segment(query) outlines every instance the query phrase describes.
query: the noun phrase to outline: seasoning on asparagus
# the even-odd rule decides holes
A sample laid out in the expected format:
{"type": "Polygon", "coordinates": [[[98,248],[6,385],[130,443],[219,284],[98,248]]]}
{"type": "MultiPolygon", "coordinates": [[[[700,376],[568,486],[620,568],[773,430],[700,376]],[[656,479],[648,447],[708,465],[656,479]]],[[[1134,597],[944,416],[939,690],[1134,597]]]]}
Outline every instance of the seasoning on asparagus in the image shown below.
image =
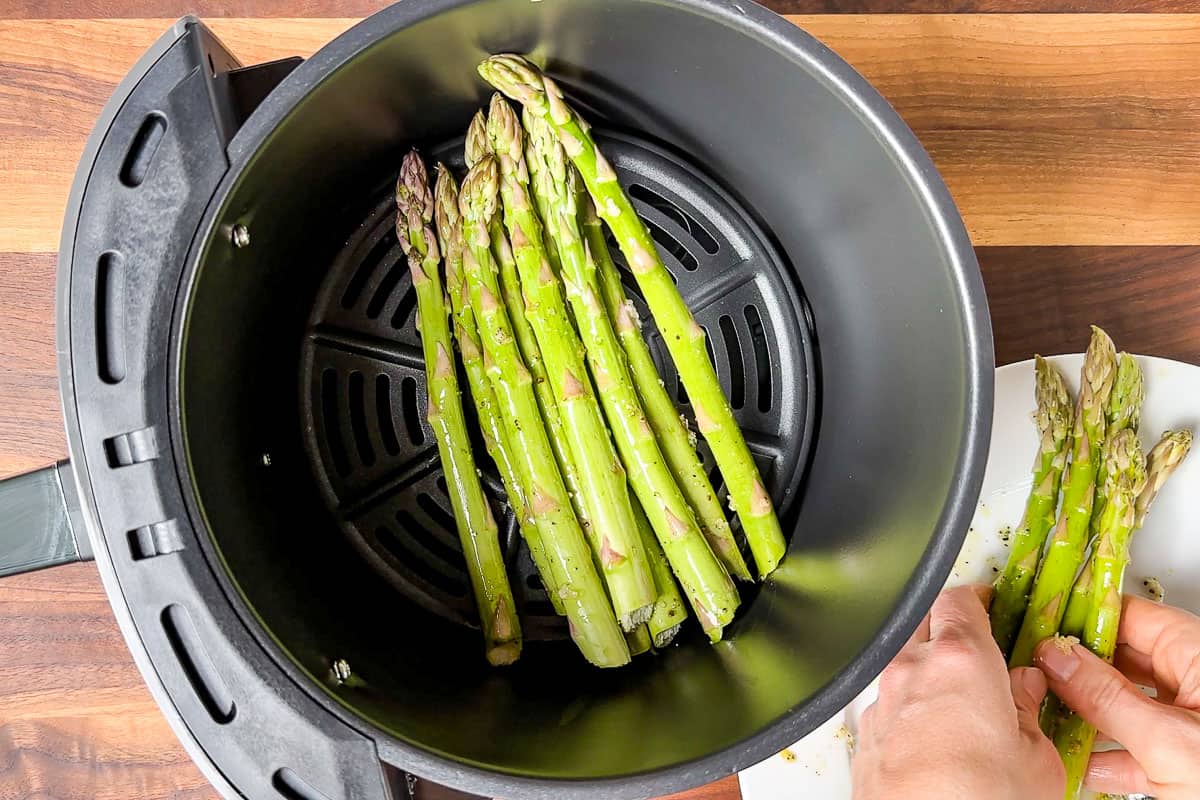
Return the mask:
{"type": "Polygon", "coordinates": [[[706,438],[728,486],[730,500],[741,521],[761,578],[776,569],[787,548],[772,502],[709,359],[703,330],[696,322],[663,263],[643,222],[639,219],[609,163],[598,150],[587,125],[565,102],[558,86],[520,56],[498,54],[479,65],[479,73],[497,89],[551,123],[571,160],[578,168],[599,213],[611,229],[645,297],[690,398],[700,432],[706,438]]]}
{"type": "Polygon", "coordinates": [[[618,619],[625,630],[630,631],[648,621],[656,597],[652,574],[634,522],[626,477],[589,377],[582,344],[572,325],[562,297],[560,284],[545,255],[541,222],[537,219],[529,192],[522,131],[517,115],[503,98],[496,94],[489,110],[487,131],[500,167],[504,220],[512,244],[526,306],[526,315],[537,339],[551,387],[562,418],[564,435],[578,475],[582,499],[590,524],[587,531],[607,584],[618,619]]]}
{"type": "MultiPolygon", "coordinates": [[[[1106,437],[1110,438],[1127,428],[1137,433],[1144,397],[1144,379],[1136,358],[1126,352],[1118,355],[1117,373],[1106,411],[1106,437]]],[[[1090,557],[1083,567],[1072,588],[1060,627],[1060,634],[1081,638],[1092,595],[1093,565],[1090,557]]],[[[1098,476],[1090,526],[1090,540],[1095,543],[1106,500],[1106,484],[1098,476]]]]}
{"type": "Polygon", "coordinates": [[[481,335],[481,344],[491,363],[489,371],[518,468],[530,516],[540,533],[550,574],[543,581],[560,593],[572,637],[590,663],[610,668],[628,663],[630,658],[625,639],[592,562],[591,552],[569,503],[567,492],[542,422],[529,371],[521,359],[499,291],[488,226],[497,209],[500,176],[496,160],[488,154],[471,168],[459,193],[465,243],[463,273],[481,335]]]}
{"type": "MultiPolygon", "coordinates": [[[[1121,606],[1121,584],[1129,556],[1129,540],[1136,527],[1136,502],[1146,483],[1146,461],[1134,432],[1127,427],[1110,439],[1105,449],[1107,503],[1101,517],[1092,565],[1094,577],[1089,609],[1083,629],[1083,643],[1096,655],[1111,662],[1115,653],[1121,606]]],[[[1053,740],[1066,769],[1067,783],[1065,798],[1072,800],[1078,796],[1096,734],[1095,728],[1076,715],[1072,714],[1059,723],[1053,740]]]]}
{"type": "Polygon", "coordinates": [[[576,173],[567,163],[562,149],[549,125],[539,118],[532,117],[529,141],[531,157],[538,159],[539,187],[547,215],[545,222],[559,251],[564,286],[617,448],[629,474],[630,481],[675,574],[710,639],[719,641],[723,628],[732,621],[739,602],[736,588],[719,559],[713,554],[660,451],[632,381],[626,359],[601,298],[595,264],[589,256],[578,223],[576,173]]]}
{"type": "MultiPolygon", "coordinates": [[[[512,510],[540,576],[549,574],[537,528],[530,521],[514,458],[497,408],[495,394],[486,371],[475,319],[462,277],[464,243],[458,205],[458,185],[445,165],[437,164],[434,196],[436,229],[440,246],[444,256],[446,293],[450,300],[455,338],[458,342],[470,391],[482,432],[486,450],[497,466],[512,510]]],[[[547,595],[558,614],[563,615],[562,602],[557,592],[546,586],[547,595]]]]}
{"type": "Polygon", "coordinates": [[[1035,361],[1035,395],[1037,406],[1034,419],[1039,435],[1039,448],[1033,471],[1033,484],[1020,525],[1015,533],[1007,563],[995,586],[995,593],[990,610],[992,634],[1001,649],[1007,656],[1026,610],[1029,594],[1049,531],[1053,527],[1061,480],[1066,463],[1073,412],[1070,396],[1064,380],[1058,370],[1038,355],[1035,361]]]}
{"type": "Polygon", "coordinates": [[[1094,489],[1106,424],[1105,411],[1116,373],[1116,352],[1111,340],[1099,327],[1093,327],[1093,333],[1085,358],[1072,435],[1072,460],[1066,472],[1061,510],[1031,592],[1028,607],[1009,660],[1010,667],[1027,666],[1032,663],[1033,651],[1039,642],[1056,634],[1065,612],[1066,602],[1076,575],[1084,559],[1094,495],[1094,489]]]}
{"type": "Polygon", "coordinates": [[[395,192],[398,211],[396,233],[407,258],[417,299],[429,397],[428,420],[435,435],[484,637],[487,660],[494,665],[512,664],[521,653],[521,630],[499,543],[498,528],[479,479],[465,421],[457,381],[448,316],[439,275],[440,252],[432,227],[433,199],[429,189],[425,167],[419,155],[413,150],[405,157],[395,192]]]}
{"type": "Polygon", "coordinates": [[[731,576],[741,581],[752,581],[752,576],[735,538],[724,510],[696,450],[694,434],[689,430],[686,419],[678,411],[660,376],[642,332],[639,316],[632,302],[627,298],[618,269],[610,254],[603,230],[603,225],[590,198],[583,191],[578,198],[581,226],[587,246],[596,265],[605,306],[616,330],[627,359],[634,384],[662,452],[679,486],[696,515],[702,533],[731,576]]]}

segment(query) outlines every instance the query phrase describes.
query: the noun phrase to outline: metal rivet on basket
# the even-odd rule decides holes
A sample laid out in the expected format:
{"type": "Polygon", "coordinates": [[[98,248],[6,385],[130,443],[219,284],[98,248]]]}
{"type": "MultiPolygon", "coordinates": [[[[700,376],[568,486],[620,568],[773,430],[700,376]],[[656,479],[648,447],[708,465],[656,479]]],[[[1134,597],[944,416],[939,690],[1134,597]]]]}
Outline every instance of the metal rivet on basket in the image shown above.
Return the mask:
{"type": "Polygon", "coordinates": [[[247,247],[250,243],[250,235],[247,227],[242,224],[237,224],[233,227],[231,237],[234,247],[241,248],[247,247]]]}

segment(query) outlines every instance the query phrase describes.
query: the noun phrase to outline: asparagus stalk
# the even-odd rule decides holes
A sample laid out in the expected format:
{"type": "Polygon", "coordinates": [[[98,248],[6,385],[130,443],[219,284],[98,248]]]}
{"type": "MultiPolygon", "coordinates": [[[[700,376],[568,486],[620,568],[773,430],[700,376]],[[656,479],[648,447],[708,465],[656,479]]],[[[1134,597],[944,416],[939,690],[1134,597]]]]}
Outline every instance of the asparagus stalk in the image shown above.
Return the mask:
{"type": "MultiPolygon", "coordinates": [[[[1135,358],[1126,352],[1118,355],[1118,367],[1113,389],[1106,410],[1106,436],[1111,438],[1126,428],[1137,432],[1144,396],[1144,382],[1142,372],[1135,358]]],[[[1061,634],[1082,638],[1092,593],[1093,567],[1091,558],[1087,560],[1072,588],[1060,628],[1061,634]]],[[[1096,542],[1107,496],[1106,482],[1101,482],[1098,478],[1090,525],[1090,540],[1096,542]]]]}
{"type": "MultiPolygon", "coordinates": [[[[1088,612],[1083,631],[1085,645],[1099,657],[1111,662],[1115,653],[1121,606],[1121,584],[1129,556],[1129,540],[1136,527],[1136,503],[1146,483],[1146,461],[1133,430],[1126,428],[1111,438],[1105,449],[1105,462],[1108,473],[1105,483],[1108,501],[1101,516],[1093,563],[1094,579],[1088,612]]],[[[1054,742],[1066,769],[1067,776],[1066,799],[1072,800],[1078,796],[1097,730],[1077,715],[1071,714],[1060,722],[1054,736],[1054,742]]]]}
{"type": "Polygon", "coordinates": [[[647,552],[658,596],[647,625],[655,647],[662,648],[670,644],[675,638],[688,614],[669,563],[640,504],[634,499],[633,506],[638,531],[647,552]]]}
{"type": "Polygon", "coordinates": [[[521,652],[521,631],[499,543],[498,528],[479,479],[467,432],[452,354],[450,328],[439,275],[440,252],[431,224],[433,204],[423,161],[414,150],[405,157],[396,189],[398,239],[407,257],[417,299],[429,397],[428,420],[434,432],[450,495],[458,532],[480,618],[488,661],[494,665],[512,664],[521,652]]]}
{"type": "MultiPolygon", "coordinates": [[[[438,164],[434,196],[436,231],[445,262],[446,292],[450,299],[455,333],[487,451],[497,466],[510,503],[539,574],[544,576],[549,574],[539,532],[530,521],[515,462],[497,407],[495,394],[486,372],[475,318],[462,276],[464,242],[458,206],[459,198],[457,183],[445,165],[438,164]]],[[[562,599],[547,585],[547,594],[557,613],[563,615],[562,599]]]]}
{"type": "Polygon", "coordinates": [[[1099,328],[1093,327],[1092,338],[1085,358],[1072,435],[1072,461],[1066,472],[1061,509],[1050,539],[1049,547],[1034,582],[1027,610],[1009,659],[1010,668],[1032,664],[1033,651],[1039,642],[1058,633],[1073,581],[1084,559],[1094,495],[1094,487],[1100,459],[1099,445],[1103,442],[1106,422],[1105,410],[1116,372],[1116,354],[1111,339],[1099,328]]]}
{"type": "Polygon", "coordinates": [[[786,544],[772,503],[707,354],[704,331],[696,322],[679,293],[648,232],[616,178],[614,170],[598,150],[586,124],[564,101],[560,88],[518,55],[491,56],[478,67],[481,75],[495,87],[553,126],[570,159],[577,166],[601,216],[612,230],[638,282],[691,399],[698,427],[708,442],[727,485],[732,506],[740,518],[760,577],[771,574],[785,554],[786,544]]]}
{"type": "Polygon", "coordinates": [[[540,188],[547,211],[546,224],[560,252],[562,279],[599,393],[621,457],[629,473],[630,482],[672,567],[704,628],[713,641],[719,641],[723,627],[731,622],[739,602],[736,587],[704,538],[692,512],[662,456],[635,389],[624,354],[601,299],[595,265],[589,256],[578,223],[576,173],[568,164],[553,132],[544,121],[533,117],[529,150],[539,162],[540,188]]]}
{"type": "Polygon", "coordinates": [[[634,383],[661,450],[679,486],[695,513],[702,532],[711,547],[731,575],[738,580],[751,581],[752,576],[731,529],[724,510],[696,451],[694,435],[689,429],[685,418],[679,414],[660,377],[648,346],[642,334],[638,313],[624,291],[618,269],[611,256],[595,206],[584,191],[578,199],[581,226],[586,244],[596,264],[605,305],[626,355],[634,383]]]}
{"type": "Polygon", "coordinates": [[[647,624],[643,624],[634,629],[633,631],[625,633],[625,637],[631,656],[636,656],[650,651],[652,644],[652,638],[649,630],[647,624]]]}
{"type": "Polygon", "coordinates": [[[568,501],[567,492],[541,418],[530,375],[519,354],[505,307],[501,302],[487,226],[497,209],[499,170],[495,159],[489,155],[480,160],[469,172],[459,193],[465,243],[463,273],[481,335],[484,353],[490,358],[489,373],[500,407],[532,521],[540,533],[550,575],[542,575],[545,583],[560,595],[575,643],[590,662],[603,668],[625,665],[630,658],[625,640],[592,563],[590,551],[568,501]]]}
{"type": "Polygon", "coordinates": [[[535,335],[561,416],[569,451],[578,475],[583,504],[590,524],[586,529],[602,570],[619,620],[624,630],[631,631],[648,620],[656,597],[653,578],[634,521],[625,471],[615,449],[599,403],[589,381],[583,345],[571,324],[562,296],[560,285],[544,253],[542,223],[537,219],[529,191],[522,132],[518,118],[506,101],[498,94],[493,97],[487,124],[488,134],[499,163],[505,225],[509,233],[525,299],[527,317],[535,335]]]}
{"type": "MultiPolygon", "coordinates": [[[[549,213],[544,195],[534,190],[533,195],[538,216],[543,222],[543,242],[547,257],[555,273],[561,274],[561,262],[557,247],[552,240],[547,222],[549,213]]],[[[526,150],[526,161],[529,174],[531,187],[535,187],[545,178],[540,174],[541,170],[537,159],[529,152],[529,145],[527,141],[526,150]]],[[[527,109],[523,109],[522,119],[524,128],[529,129],[529,121],[532,117],[527,109]]]]}
{"type": "MultiPolygon", "coordinates": [[[[576,517],[585,530],[591,528],[587,510],[583,505],[578,473],[568,447],[561,416],[548,379],[543,359],[533,330],[527,318],[525,299],[522,294],[517,267],[501,215],[495,214],[489,224],[493,257],[499,269],[499,285],[520,353],[531,373],[539,408],[547,429],[556,460],[568,490],[576,517]]],[[[465,144],[465,158],[469,169],[486,155],[492,153],[492,146],[488,136],[486,117],[482,111],[475,115],[468,129],[465,144]]]]}
{"type": "Polygon", "coordinates": [[[992,634],[1001,649],[1007,656],[1026,610],[1029,594],[1049,531],[1053,527],[1061,480],[1066,463],[1073,411],[1068,390],[1060,373],[1039,355],[1035,362],[1035,395],[1037,406],[1034,418],[1039,434],[1040,444],[1033,470],[1033,485],[1004,570],[995,585],[995,593],[990,610],[992,634]]]}

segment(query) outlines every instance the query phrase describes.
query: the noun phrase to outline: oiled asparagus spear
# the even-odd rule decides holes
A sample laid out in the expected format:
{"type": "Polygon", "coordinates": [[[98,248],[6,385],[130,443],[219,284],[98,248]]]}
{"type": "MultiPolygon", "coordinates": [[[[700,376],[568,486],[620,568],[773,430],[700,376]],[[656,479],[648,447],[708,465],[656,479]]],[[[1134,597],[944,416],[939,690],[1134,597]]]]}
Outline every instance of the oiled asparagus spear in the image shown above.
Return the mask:
{"type": "Polygon", "coordinates": [[[706,540],[731,575],[738,580],[751,581],[752,576],[735,538],[720,502],[695,448],[695,440],[684,417],[679,414],[660,376],[642,332],[637,310],[626,295],[603,233],[603,225],[590,198],[583,192],[578,199],[581,226],[585,241],[596,265],[605,306],[615,328],[627,358],[634,383],[661,450],[678,484],[694,511],[706,540]]]}
{"type": "Polygon", "coordinates": [[[1058,633],[1072,584],[1084,559],[1093,504],[1095,482],[1105,430],[1105,410],[1116,372],[1116,354],[1111,339],[1099,328],[1093,326],[1093,334],[1085,358],[1072,435],[1072,459],[1064,480],[1062,505],[1047,551],[1034,582],[1027,610],[1009,660],[1010,667],[1029,666],[1037,643],[1058,633]]]}
{"type": "MultiPolygon", "coordinates": [[[[1146,482],[1146,461],[1134,432],[1127,427],[1110,439],[1105,449],[1105,462],[1108,473],[1105,483],[1108,501],[1102,514],[1092,565],[1094,577],[1089,609],[1083,629],[1083,643],[1099,657],[1111,662],[1115,653],[1121,606],[1121,586],[1129,555],[1129,540],[1136,527],[1136,502],[1146,482]]],[[[1054,741],[1067,772],[1066,799],[1072,800],[1078,796],[1096,734],[1095,728],[1076,715],[1072,714],[1058,724],[1054,741]]]]}
{"type": "Polygon", "coordinates": [[[454,363],[448,316],[439,275],[440,252],[432,226],[433,198],[429,189],[425,167],[419,155],[414,150],[405,157],[396,189],[398,239],[407,257],[417,299],[429,397],[428,420],[434,432],[453,507],[456,525],[483,630],[487,660],[494,665],[509,665],[519,657],[521,649],[521,631],[499,542],[498,528],[478,476],[463,413],[454,363]]]}
{"type": "Polygon", "coordinates": [[[1035,393],[1037,408],[1034,418],[1039,434],[1039,449],[1033,472],[1033,484],[1021,523],[1014,536],[1007,564],[996,584],[990,614],[993,636],[1004,653],[1008,654],[1027,607],[1028,597],[1049,531],[1053,527],[1062,474],[1066,464],[1073,411],[1069,394],[1065,382],[1058,370],[1038,355],[1035,362],[1035,393]]]}
{"type": "Polygon", "coordinates": [[[629,474],[629,479],[674,572],[710,639],[719,641],[723,627],[733,620],[739,600],[734,584],[701,533],[693,513],[662,456],[635,389],[624,354],[601,299],[595,264],[589,257],[578,223],[574,169],[569,167],[552,130],[541,119],[531,119],[530,153],[539,161],[540,190],[548,216],[545,221],[560,254],[563,283],[618,451],[629,474]]]}
{"type": "MultiPolygon", "coordinates": [[[[529,518],[516,467],[502,422],[499,416],[494,391],[486,372],[475,319],[462,277],[463,251],[464,246],[458,204],[458,185],[447,168],[439,163],[434,193],[436,229],[445,264],[446,292],[450,299],[455,332],[487,451],[497,466],[511,506],[539,574],[549,575],[539,533],[529,518]]],[[[547,585],[547,594],[559,615],[563,613],[562,602],[557,592],[547,585]]]]}
{"type": "MultiPolygon", "coordinates": [[[[1106,412],[1106,437],[1111,438],[1126,428],[1137,432],[1144,396],[1144,382],[1142,372],[1135,358],[1126,352],[1118,355],[1118,367],[1113,389],[1109,397],[1106,412]]],[[[1060,633],[1081,639],[1092,595],[1093,565],[1090,557],[1073,585],[1060,628],[1060,633]]],[[[1107,482],[1098,477],[1090,525],[1091,541],[1095,541],[1098,535],[1107,495],[1107,482]]]]}
{"type": "Polygon", "coordinates": [[[561,90],[527,61],[513,54],[490,57],[479,66],[480,75],[500,91],[551,123],[572,162],[579,170],[601,218],[609,225],[644,295],[691,400],[700,432],[707,439],[728,488],[730,500],[742,523],[760,578],[772,573],[786,552],[786,544],[771,500],[708,357],[704,333],[682,299],[649,234],[617,180],[615,172],[597,148],[586,123],[565,103],[561,90]]]}
{"type": "Polygon", "coordinates": [[[459,193],[465,243],[463,273],[480,332],[481,344],[491,363],[489,372],[519,471],[530,517],[539,530],[550,573],[543,581],[558,590],[573,638],[586,658],[599,667],[615,667],[628,663],[630,658],[625,639],[592,562],[591,552],[574,515],[538,409],[530,374],[519,354],[505,307],[501,301],[487,226],[497,210],[499,173],[495,159],[489,155],[480,160],[469,172],[459,193]]]}
{"type": "Polygon", "coordinates": [[[552,392],[560,412],[570,455],[577,471],[592,546],[603,573],[618,619],[625,630],[631,631],[648,620],[656,597],[653,578],[634,521],[626,478],[588,374],[583,345],[572,326],[557,278],[544,254],[542,224],[537,218],[529,192],[522,131],[518,118],[506,101],[497,93],[491,104],[486,127],[499,164],[504,216],[518,270],[528,318],[540,348],[552,392]]]}

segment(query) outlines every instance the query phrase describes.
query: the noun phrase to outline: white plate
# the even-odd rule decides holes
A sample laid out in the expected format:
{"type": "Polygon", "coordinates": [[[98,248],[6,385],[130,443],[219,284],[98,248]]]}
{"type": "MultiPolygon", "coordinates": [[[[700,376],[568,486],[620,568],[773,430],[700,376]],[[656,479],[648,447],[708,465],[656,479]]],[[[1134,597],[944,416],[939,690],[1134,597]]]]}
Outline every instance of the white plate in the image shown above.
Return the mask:
{"type": "MultiPolygon", "coordinates": [[[[980,501],[969,532],[947,585],[991,581],[1006,562],[1008,546],[1000,532],[1018,523],[1031,485],[1030,473],[1038,441],[1032,422],[1034,375],[1032,360],[999,368],[995,377],[995,405],[992,440],[980,501]]],[[[1154,577],[1165,590],[1167,602],[1200,613],[1200,516],[1193,498],[1200,496],[1200,453],[1186,460],[1157,499],[1144,528],[1134,538],[1131,566],[1126,577],[1125,591],[1149,596],[1143,582],[1154,577]]],[[[740,773],[743,800],[844,800],[850,797],[849,769],[850,741],[863,711],[874,699],[877,689],[874,682],[856,701],[815,732],[782,753],[740,773]]],[[[1165,429],[1189,428],[1200,433],[1200,367],[1159,358],[1139,357],[1147,383],[1140,438],[1147,451],[1165,429]]],[[[1049,357],[1066,378],[1073,392],[1077,392],[1082,354],[1049,357]]]]}

